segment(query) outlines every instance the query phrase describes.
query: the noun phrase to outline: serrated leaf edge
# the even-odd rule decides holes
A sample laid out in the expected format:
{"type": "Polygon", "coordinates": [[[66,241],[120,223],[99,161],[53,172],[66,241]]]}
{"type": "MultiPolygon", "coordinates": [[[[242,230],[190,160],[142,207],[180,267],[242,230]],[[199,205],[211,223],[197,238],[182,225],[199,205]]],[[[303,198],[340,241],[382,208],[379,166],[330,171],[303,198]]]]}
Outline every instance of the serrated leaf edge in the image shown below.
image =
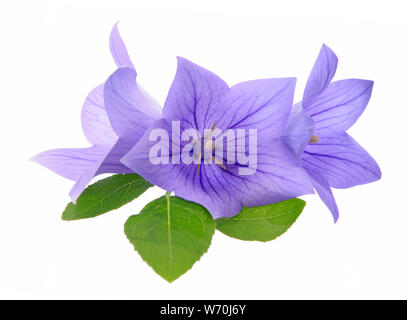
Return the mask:
{"type": "MultiPolygon", "coordinates": [[[[127,235],[125,231],[126,225],[130,218],[134,217],[132,216],[137,216],[138,214],[128,217],[124,225],[124,233],[130,244],[133,248],[138,254],[145,263],[157,274],[162,278],[168,282],[171,283],[187,273],[196,263],[200,261],[203,256],[207,253],[212,244],[212,240],[214,235],[216,231],[216,220],[212,220],[215,222],[215,226],[213,232],[212,232],[209,245],[205,251],[200,255],[198,259],[193,262],[189,267],[187,264],[187,268],[184,273],[181,274],[173,279],[168,279],[156,271],[154,267],[147,261],[144,258],[137,250],[135,246],[127,235]]],[[[172,196],[166,194],[165,196],[167,199],[167,207],[169,204],[169,198],[172,196]]],[[[154,201],[158,199],[160,198],[153,200],[154,201]]]]}

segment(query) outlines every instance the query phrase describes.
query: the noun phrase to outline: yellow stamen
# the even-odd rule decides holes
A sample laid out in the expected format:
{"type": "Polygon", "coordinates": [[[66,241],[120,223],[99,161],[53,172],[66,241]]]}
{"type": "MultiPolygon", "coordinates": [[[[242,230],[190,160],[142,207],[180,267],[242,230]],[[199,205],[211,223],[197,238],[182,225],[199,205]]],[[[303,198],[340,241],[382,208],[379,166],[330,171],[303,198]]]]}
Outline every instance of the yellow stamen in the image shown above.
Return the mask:
{"type": "Polygon", "coordinates": [[[309,143],[312,144],[318,143],[320,140],[321,139],[317,136],[315,135],[311,135],[313,136],[311,137],[309,143]]]}
{"type": "Polygon", "coordinates": [[[214,156],[212,156],[212,160],[216,163],[215,164],[219,166],[225,170],[227,170],[226,166],[222,163],[217,160],[214,156]]]}

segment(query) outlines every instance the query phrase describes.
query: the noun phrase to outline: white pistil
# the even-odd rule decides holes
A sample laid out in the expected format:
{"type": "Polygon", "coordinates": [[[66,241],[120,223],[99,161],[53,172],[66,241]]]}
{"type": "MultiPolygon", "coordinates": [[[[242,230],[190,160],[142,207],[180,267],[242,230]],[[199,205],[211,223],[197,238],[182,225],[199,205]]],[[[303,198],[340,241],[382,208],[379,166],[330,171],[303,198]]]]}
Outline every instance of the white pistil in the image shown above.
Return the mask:
{"type": "Polygon", "coordinates": [[[212,135],[214,131],[215,127],[216,124],[214,123],[211,128],[209,135],[209,136],[204,138],[204,143],[203,150],[200,147],[200,151],[199,154],[195,153],[196,154],[194,155],[198,157],[197,172],[198,176],[200,172],[200,167],[202,160],[202,156],[206,156],[205,155],[205,154],[210,155],[210,157],[215,163],[217,165],[223,169],[225,170],[227,169],[225,165],[221,162],[216,159],[212,154],[216,147],[216,143],[212,139],[212,135]],[[203,151],[203,155],[200,153],[203,151]]]}

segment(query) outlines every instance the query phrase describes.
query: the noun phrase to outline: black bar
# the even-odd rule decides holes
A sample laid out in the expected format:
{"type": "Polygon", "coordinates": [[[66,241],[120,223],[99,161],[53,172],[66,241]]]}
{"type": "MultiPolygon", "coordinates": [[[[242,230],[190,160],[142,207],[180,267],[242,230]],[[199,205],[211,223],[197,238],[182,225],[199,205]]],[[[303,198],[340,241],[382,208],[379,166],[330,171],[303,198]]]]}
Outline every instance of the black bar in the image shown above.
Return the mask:
{"type": "Polygon", "coordinates": [[[99,317],[117,319],[125,315],[125,319],[272,319],[283,320],[295,317],[317,319],[328,319],[340,317],[347,319],[359,316],[364,319],[368,316],[381,317],[385,319],[392,319],[396,317],[389,318],[393,313],[399,318],[404,318],[407,301],[353,300],[327,300],[323,301],[313,300],[306,301],[302,300],[291,301],[287,300],[156,300],[128,300],[124,301],[112,300],[81,300],[27,301],[9,301],[1,301],[3,315],[9,309],[13,318],[20,316],[24,313],[32,318],[36,316],[44,317],[49,316],[53,319],[63,317],[74,319],[88,317],[92,319],[99,317]],[[30,305],[25,308],[25,304],[30,305]]]}

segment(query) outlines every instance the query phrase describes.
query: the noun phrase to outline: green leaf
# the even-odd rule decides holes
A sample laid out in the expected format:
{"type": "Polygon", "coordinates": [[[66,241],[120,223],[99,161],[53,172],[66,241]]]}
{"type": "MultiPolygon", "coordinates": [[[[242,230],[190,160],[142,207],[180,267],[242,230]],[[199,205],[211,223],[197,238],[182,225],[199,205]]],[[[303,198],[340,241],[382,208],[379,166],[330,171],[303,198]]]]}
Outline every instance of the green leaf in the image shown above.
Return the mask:
{"type": "Polygon", "coordinates": [[[69,203],[63,213],[62,218],[64,220],[75,220],[94,217],[118,208],[130,202],[139,196],[149,188],[153,186],[137,174],[117,174],[99,181],[87,187],[78,199],[76,204],[69,203]]]}
{"type": "Polygon", "coordinates": [[[221,218],[216,220],[217,224],[217,229],[228,236],[242,240],[257,241],[269,241],[274,239],[283,234],[296,220],[305,206],[305,201],[296,198],[269,205],[258,207],[244,207],[239,214],[231,218],[221,218]]]}
{"type": "Polygon", "coordinates": [[[153,201],[143,208],[140,214],[131,216],[125,224],[125,233],[127,237],[144,260],[161,276],[168,281],[171,282],[179,277],[191,268],[192,266],[208,249],[215,230],[216,224],[207,210],[203,207],[195,203],[187,201],[177,197],[167,195],[153,201]]]}

